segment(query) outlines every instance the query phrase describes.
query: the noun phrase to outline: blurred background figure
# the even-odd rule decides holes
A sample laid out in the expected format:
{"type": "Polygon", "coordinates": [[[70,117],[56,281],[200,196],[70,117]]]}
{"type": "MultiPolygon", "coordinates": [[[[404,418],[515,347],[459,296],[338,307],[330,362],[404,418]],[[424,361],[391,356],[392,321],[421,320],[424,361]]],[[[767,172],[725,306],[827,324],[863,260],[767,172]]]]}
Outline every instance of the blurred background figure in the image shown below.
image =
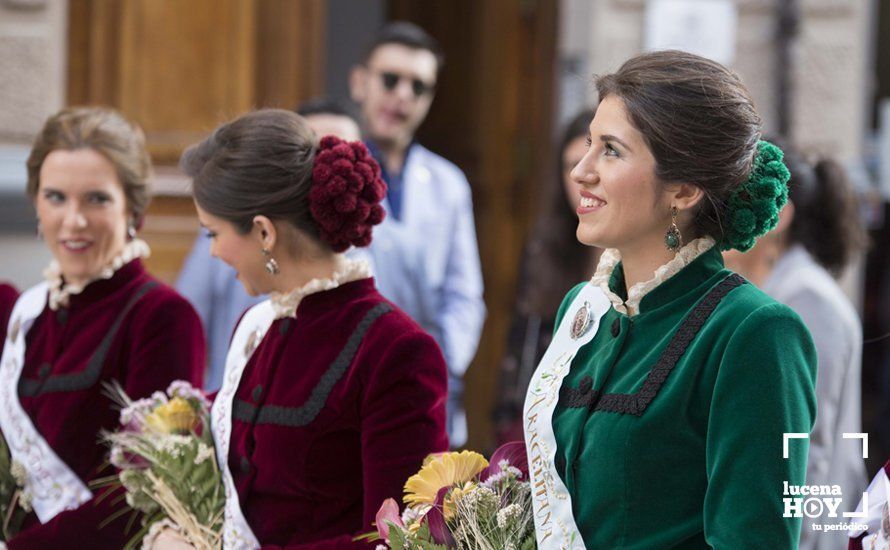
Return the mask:
{"type": "MultiPolygon", "coordinates": [[[[734,251],[724,253],[727,266],[747,278],[775,299],[789,306],[799,314],[813,335],[818,355],[816,423],[810,438],[807,483],[811,485],[841,485],[844,498],[841,512],[853,510],[867,483],[860,440],[842,439],[843,432],[862,432],[861,411],[861,365],[863,340],[860,317],[835,279],[865,245],[866,239],[859,217],[857,200],[843,168],[836,162],[824,157],[813,164],[786,147],[785,162],[792,174],[789,186],[789,201],[781,212],[778,226],[746,253],[734,251]]],[[[814,532],[810,524],[823,521],[806,517],[802,530],[800,548],[825,549],[842,548],[847,540],[844,532],[814,532]]]]}
{"type": "Polygon", "coordinates": [[[485,315],[482,278],[476,236],[471,190],[464,173],[454,164],[419,144],[414,135],[426,117],[432,104],[444,56],[438,42],[419,26],[406,22],[393,22],[383,27],[374,39],[361,62],[353,68],[349,79],[352,99],[360,106],[366,143],[381,167],[388,189],[384,204],[388,214],[368,250],[380,292],[403,309],[436,339],[442,349],[449,371],[447,425],[451,446],[458,447],[467,441],[467,427],[463,401],[463,376],[475,355],[485,315]],[[396,264],[386,260],[394,256],[402,260],[396,264]]]}
{"type": "Polygon", "coordinates": [[[577,186],[571,182],[569,174],[587,151],[588,145],[589,125],[595,114],[595,109],[585,109],[574,116],[564,129],[555,158],[553,175],[542,194],[541,210],[525,248],[519,264],[519,283],[507,345],[507,352],[500,365],[500,389],[494,415],[497,444],[523,439],[521,416],[527,388],[532,374],[551,341],[557,310],[566,293],[576,284],[592,276],[601,250],[580,243],[574,234],[578,225],[577,207],[581,201],[577,186]]]}
{"type": "Polygon", "coordinates": [[[0,352],[2,352],[6,338],[6,331],[12,308],[18,296],[18,291],[14,286],[7,283],[0,283],[0,352]]]}
{"type": "Polygon", "coordinates": [[[351,107],[341,101],[327,97],[319,97],[304,102],[297,108],[296,112],[304,117],[317,136],[333,135],[348,141],[356,141],[361,139],[361,133],[357,118],[351,107]]]}
{"type": "MultiPolygon", "coordinates": [[[[471,364],[462,375],[468,424],[468,448],[493,450],[496,438],[491,412],[501,400],[501,368],[516,307],[520,260],[540,213],[562,129],[576,112],[598,101],[590,76],[609,71],[640,51],[672,46],[720,60],[742,76],[763,116],[766,131],[785,135],[802,150],[828,154],[844,165],[864,203],[864,218],[875,246],[848,271],[839,283],[863,318],[863,422],[870,435],[870,475],[874,475],[890,452],[890,433],[883,447],[877,426],[890,412],[878,409],[881,376],[890,381],[890,293],[890,163],[890,2],[867,0],[856,2],[693,0],[556,0],[551,2],[454,0],[431,2],[403,0],[191,0],[185,10],[181,0],[127,0],[107,9],[105,0],[0,0],[0,82],[13,84],[0,87],[0,278],[22,289],[32,287],[51,258],[47,248],[33,238],[35,230],[30,202],[24,193],[25,158],[46,117],[67,105],[109,105],[143,126],[154,165],[153,196],[142,233],[154,252],[145,267],[161,280],[174,284],[199,232],[188,181],[177,167],[182,151],[220,123],[258,107],[291,108],[319,95],[352,104],[349,74],[387,21],[411,21],[436,39],[448,61],[434,71],[435,100],[425,94],[420,106],[429,105],[422,122],[408,136],[460,168],[468,182],[485,291],[486,316],[479,344],[457,350],[471,364]]],[[[376,228],[373,253],[394,271],[405,274],[387,296],[397,302],[421,294],[434,300],[422,260],[427,251],[413,245],[410,234],[419,232],[405,202],[403,221],[376,228]]],[[[423,210],[435,228],[447,216],[437,195],[423,210]]],[[[480,317],[473,313],[458,318],[474,331],[480,317]]],[[[414,80],[399,79],[399,88],[413,94],[414,80]]],[[[403,171],[407,178],[414,153],[412,147],[403,171]]],[[[432,319],[438,307],[420,313],[432,319]]]]}
{"type": "MultiPolygon", "coordinates": [[[[195,242],[176,283],[177,288],[193,305],[201,317],[206,334],[208,354],[208,368],[205,385],[207,391],[216,391],[221,386],[225,365],[226,356],[233,330],[244,311],[264,299],[263,295],[254,297],[246,293],[242,284],[238,282],[235,270],[209,253],[210,241],[202,230],[195,242]]],[[[347,140],[360,140],[359,125],[345,104],[329,98],[315,98],[300,105],[296,111],[305,117],[309,125],[318,136],[335,135],[347,140]]]]}

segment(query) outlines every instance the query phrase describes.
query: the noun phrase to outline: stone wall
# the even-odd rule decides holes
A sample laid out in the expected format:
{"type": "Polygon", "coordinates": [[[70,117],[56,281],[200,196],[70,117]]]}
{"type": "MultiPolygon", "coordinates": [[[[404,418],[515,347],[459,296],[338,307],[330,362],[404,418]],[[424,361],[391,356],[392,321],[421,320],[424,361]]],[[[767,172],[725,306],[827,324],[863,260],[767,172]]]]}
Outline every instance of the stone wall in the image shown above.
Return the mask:
{"type": "MultiPolygon", "coordinates": [[[[799,0],[801,17],[799,33],[792,52],[792,136],[804,150],[829,153],[847,162],[854,162],[862,153],[865,124],[870,103],[867,94],[871,84],[868,68],[871,61],[874,38],[869,26],[875,15],[875,0],[799,0]]],[[[776,127],[776,2],[772,0],[737,0],[738,24],[735,61],[732,65],[748,86],[764,119],[765,132],[774,132],[776,127]]],[[[592,74],[616,70],[624,60],[640,52],[643,48],[646,0],[591,0],[592,7],[589,11],[589,68],[592,74]]],[[[591,87],[589,101],[595,101],[595,92],[591,87]]]]}
{"type": "Polygon", "coordinates": [[[0,0],[0,97],[0,145],[29,143],[47,116],[61,107],[64,102],[66,59],[66,24],[67,2],[60,0],[0,0]]]}
{"type": "Polygon", "coordinates": [[[14,204],[4,200],[0,209],[0,228],[15,229],[31,217],[29,212],[23,212],[20,202],[25,178],[24,164],[31,143],[47,116],[64,106],[67,47],[67,0],[0,0],[0,196],[12,196],[17,199],[14,204]]]}

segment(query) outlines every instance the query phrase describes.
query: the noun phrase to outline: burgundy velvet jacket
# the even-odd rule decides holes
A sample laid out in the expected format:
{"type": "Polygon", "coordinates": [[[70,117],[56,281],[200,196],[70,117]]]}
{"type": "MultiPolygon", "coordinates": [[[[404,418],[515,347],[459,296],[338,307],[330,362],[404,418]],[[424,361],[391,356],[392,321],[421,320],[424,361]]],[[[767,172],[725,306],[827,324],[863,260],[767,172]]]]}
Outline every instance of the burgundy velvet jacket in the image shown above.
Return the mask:
{"type": "Polygon", "coordinates": [[[0,351],[1,353],[6,339],[6,334],[8,326],[9,317],[19,294],[15,287],[5,283],[0,283],[0,351]]]}
{"type": "Polygon", "coordinates": [[[308,295],[300,302],[295,317],[276,320],[246,365],[232,406],[233,421],[229,462],[244,515],[263,548],[315,549],[365,547],[351,540],[357,534],[373,530],[371,523],[385,498],[402,499],[404,482],[421,468],[423,459],[430,453],[447,450],[448,443],[444,425],[447,377],[444,359],[435,341],[404,313],[376,292],[372,278],[350,282],[331,290],[308,295]]]}
{"type": "MultiPolygon", "coordinates": [[[[70,297],[69,306],[53,312],[47,305],[27,334],[25,364],[18,386],[18,396],[37,429],[57,454],[84,483],[115,473],[106,464],[107,448],[100,440],[100,431],[117,429],[119,412],[103,391],[103,382],[118,380],[132,399],[146,397],[157,390],[164,391],[172,380],[186,380],[201,388],[205,357],[203,334],[199,317],[185,299],[147,274],[139,260],[134,260],[118,270],[111,279],[93,282],[80,294],[70,297]],[[91,360],[108,334],[109,345],[103,361],[90,368],[91,360]],[[121,311],[131,302],[131,309],[121,318],[121,311]],[[113,327],[120,317],[120,325],[113,327]]],[[[31,513],[21,532],[8,543],[10,549],[58,548],[71,547],[120,549],[136,531],[125,532],[130,513],[100,529],[101,524],[124,505],[119,491],[87,502],[77,509],[60,513],[44,525],[31,513]]]]}

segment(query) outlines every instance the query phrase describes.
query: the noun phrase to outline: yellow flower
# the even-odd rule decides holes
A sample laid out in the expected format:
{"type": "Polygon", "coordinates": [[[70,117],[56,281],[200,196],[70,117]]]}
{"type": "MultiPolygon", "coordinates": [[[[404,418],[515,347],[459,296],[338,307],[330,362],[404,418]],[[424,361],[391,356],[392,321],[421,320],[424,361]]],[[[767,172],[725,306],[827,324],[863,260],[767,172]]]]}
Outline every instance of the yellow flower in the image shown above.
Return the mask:
{"type": "Polygon", "coordinates": [[[475,490],[477,486],[475,483],[467,482],[462,486],[458,486],[451,490],[444,500],[443,505],[443,514],[446,520],[452,519],[458,501],[463,497],[475,490]]]}
{"type": "Polygon", "coordinates": [[[184,434],[197,427],[198,422],[198,418],[194,410],[184,398],[176,397],[156,408],[146,417],[146,424],[152,430],[159,433],[168,434],[176,433],[184,434]]]}
{"type": "Polygon", "coordinates": [[[457,485],[461,485],[472,479],[488,465],[488,461],[480,454],[472,451],[462,451],[458,452],[451,452],[434,455],[427,459],[419,472],[407,480],[404,488],[405,492],[404,503],[409,506],[420,504],[434,505],[438,491],[442,488],[457,485]]]}

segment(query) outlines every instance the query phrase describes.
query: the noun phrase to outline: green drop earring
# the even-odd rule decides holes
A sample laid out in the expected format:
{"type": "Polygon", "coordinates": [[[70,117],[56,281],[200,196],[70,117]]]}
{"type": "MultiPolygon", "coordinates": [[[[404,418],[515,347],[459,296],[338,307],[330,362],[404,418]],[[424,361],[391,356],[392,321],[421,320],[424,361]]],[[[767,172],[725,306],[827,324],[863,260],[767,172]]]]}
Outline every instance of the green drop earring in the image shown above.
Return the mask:
{"type": "Polygon", "coordinates": [[[671,206],[671,223],[665,234],[664,241],[667,249],[671,251],[675,252],[681,248],[683,243],[681,234],[679,228],[676,223],[676,219],[679,211],[676,206],[671,206]]]}

